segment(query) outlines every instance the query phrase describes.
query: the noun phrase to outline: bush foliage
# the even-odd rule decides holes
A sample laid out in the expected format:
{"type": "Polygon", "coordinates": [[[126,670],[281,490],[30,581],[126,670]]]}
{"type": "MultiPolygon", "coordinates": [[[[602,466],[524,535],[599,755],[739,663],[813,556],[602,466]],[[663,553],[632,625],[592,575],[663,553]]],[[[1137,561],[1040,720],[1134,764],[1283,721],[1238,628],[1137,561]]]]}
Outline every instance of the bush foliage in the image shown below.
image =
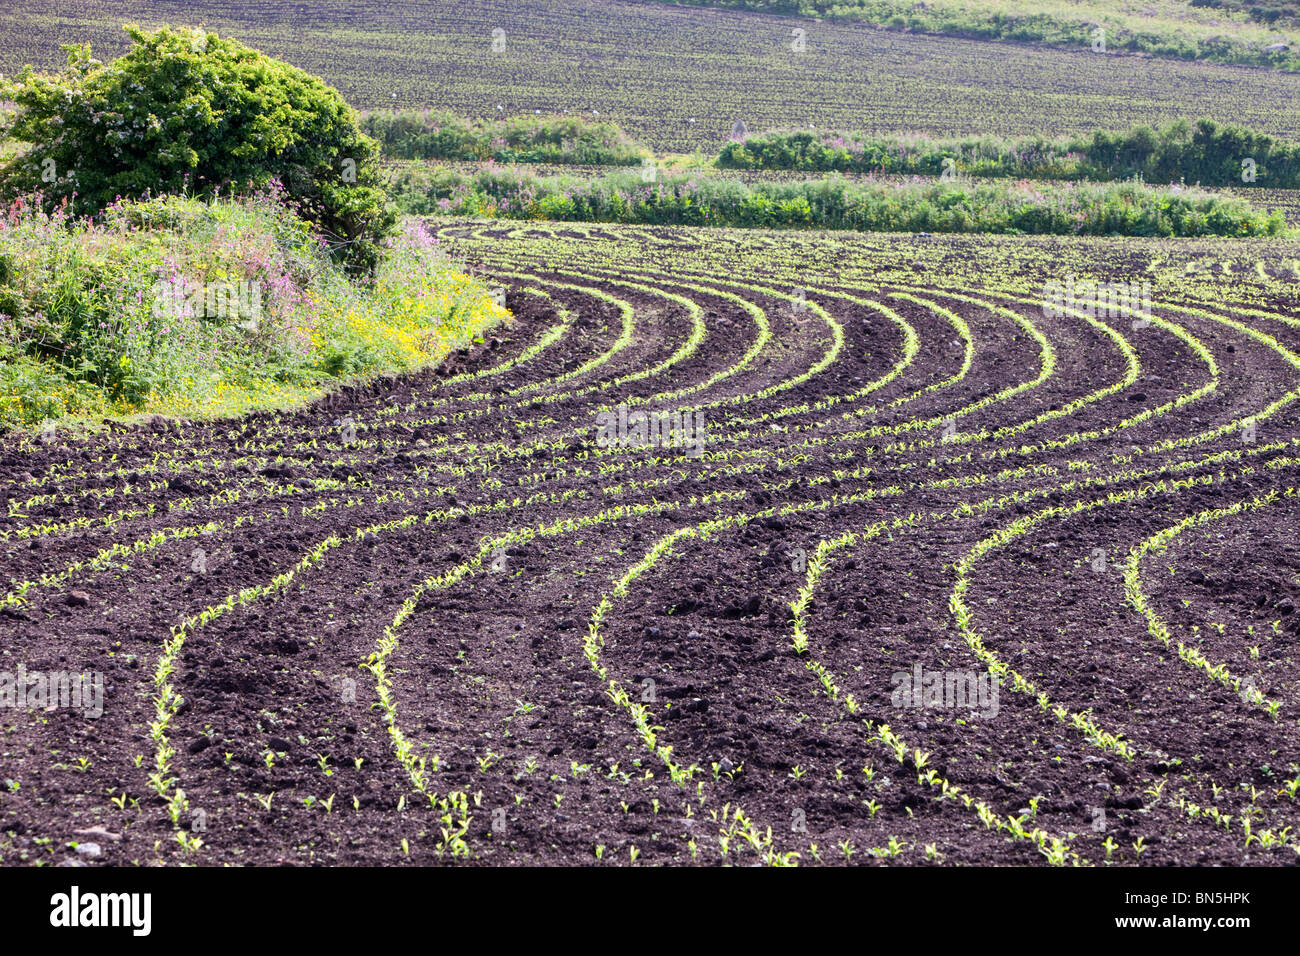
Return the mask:
{"type": "Polygon", "coordinates": [[[68,202],[76,214],[96,213],[119,199],[174,194],[210,195],[261,188],[278,179],[298,213],[315,224],[343,260],[354,270],[372,271],[378,263],[382,239],[392,231],[395,219],[380,185],[376,144],[359,130],[357,113],[324,81],[227,38],[199,29],[162,29],[152,32],[128,27],[133,47],[108,65],[93,58],[88,44],[69,48],[68,68],[60,74],[42,75],[29,68],[0,90],[0,96],[17,104],[5,132],[28,147],[0,165],[0,188],[8,198],[39,193],[46,209],[68,202]]]}

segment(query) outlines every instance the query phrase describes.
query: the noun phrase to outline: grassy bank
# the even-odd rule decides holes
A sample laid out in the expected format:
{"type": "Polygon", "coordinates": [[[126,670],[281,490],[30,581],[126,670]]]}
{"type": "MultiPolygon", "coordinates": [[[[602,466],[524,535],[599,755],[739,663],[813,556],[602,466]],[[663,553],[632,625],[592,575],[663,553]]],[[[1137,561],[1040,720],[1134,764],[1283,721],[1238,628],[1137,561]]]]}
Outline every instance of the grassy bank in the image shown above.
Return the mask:
{"type": "Polygon", "coordinates": [[[341,380],[432,365],[506,316],[487,289],[450,269],[430,236],[415,225],[390,242],[375,276],[353,281],[328,257],[322,239],[286,210],[274,193],[235,202],[169,198],[115,204],[92,221],[15,202],[0,218],[0,425],[35,424],[68,416],[86,419],[146,413],[192,417],[232,415],[256,408],[289,406],[313,398],[341,380]]]}

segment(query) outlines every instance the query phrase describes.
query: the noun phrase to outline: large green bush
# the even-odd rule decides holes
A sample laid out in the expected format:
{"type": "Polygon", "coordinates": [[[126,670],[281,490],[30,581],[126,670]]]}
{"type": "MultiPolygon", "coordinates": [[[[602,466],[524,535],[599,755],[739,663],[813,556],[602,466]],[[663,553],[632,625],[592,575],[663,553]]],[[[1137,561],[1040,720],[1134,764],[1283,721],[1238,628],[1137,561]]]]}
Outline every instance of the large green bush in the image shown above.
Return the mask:
{"type": "Polygon", "coordinates": [[[75,214],[99,212],[120,198],[186,193],[200,196],[262,188],[276,179],[297,213],[315,223],[338,256],[355,270],[372,271],[379,259],[382,239],[391,233],[396,220],[379,182],[376,144],[360,132],[357,115],[338,92],[319,79],[228,38],[200,29],[161,29],[155,32],[126,28],[135,44],[124,56],[107,64],[92,58],[89,44],[71,47],[66,71],[48,76],[27,69],[14,81],[0,86],[0,96],[17,104],[4,132],[29,147],[0,165],[0,189],[10,198],[39,192],[47,208],[69,202],[75,214]]]}

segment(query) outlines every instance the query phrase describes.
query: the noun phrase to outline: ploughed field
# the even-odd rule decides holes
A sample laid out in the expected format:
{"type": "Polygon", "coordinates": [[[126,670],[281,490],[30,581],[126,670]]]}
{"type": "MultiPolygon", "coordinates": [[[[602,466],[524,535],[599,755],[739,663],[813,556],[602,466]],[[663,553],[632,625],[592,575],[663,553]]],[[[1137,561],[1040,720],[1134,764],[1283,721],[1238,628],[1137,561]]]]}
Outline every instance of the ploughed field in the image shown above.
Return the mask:
{"type": "Polygon", "coordinates": [[[451,221],[438,229],[449,253],[502,285],[515,318],[490,341],[434,372],[355,388],[306,410],[212,423],[123,428],[87,440],[7,438],[3,455],[4,669],[102,671],[106,694],[98,720],[66,708],[1,710],[0,853],[5,863],[750,864],[1295,864],[1300,764],[1298,629],[1300,426],[1299,246],[1285,243],[862,236],[451,221]],[[1044,284],[1073,277],[1149,286],[1150,315],[1044,309],[1044,284]],[[658,443],[636,444],[638,413],[669,413],[680,427],[658,443]],[[78,856],[68,843],[94,839],[101,855],[78,856]]]}
{"type": "Polygon", "coordinates": [[[120,24],[200,23],[324,78],[358,108],[424,109],[433,103],[463,115],[499,117],[566,111],[613,121],[656,151],[714,153],[726,142],[738,118],[755,131],[776,127],[992,136],[1056,135],[1204,117],[1291,139],[1300,134],[1295,111],[1277,106],[1295,101],[1295,76],[1279,71],[1076,49],[899,33],[856,24],[696,7],[597,0],[415,0],[378,4],[365,0],[302,0],[291,5],[203,0],[178,4],[147,0],[80,0],[73,11],[65,0],[27,0],[0,8],[0,74],[17,75],[27,63],[46,70],[66,64],[65,43],[89,41],[101,60],[120,54],[128,42],[120,24]]]}

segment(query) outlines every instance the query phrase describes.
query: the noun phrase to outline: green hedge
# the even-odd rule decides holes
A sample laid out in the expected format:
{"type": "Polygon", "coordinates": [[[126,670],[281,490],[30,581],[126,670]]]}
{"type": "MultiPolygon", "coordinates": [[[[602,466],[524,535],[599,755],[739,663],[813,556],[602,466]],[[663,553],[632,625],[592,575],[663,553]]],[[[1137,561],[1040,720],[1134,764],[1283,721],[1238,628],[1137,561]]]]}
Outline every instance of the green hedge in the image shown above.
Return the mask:
{"type": "Polygon", "coordinates": [[[975,176],[1065,180],[1117,181],[1137,178],[1149,182],[1300,188],[1300,144],[1284,143],[1242,128],[1201,120],[1193,125],[1180,120],[1159,130],[1139,126],[1126,132],[1097,131],[1088,136],[1054,140],[1037,137],[1011,140],[989,137],[943,140],[920,137],[866,137],[802,130],[770,132],[725,145],[715,162],[718,167],[747,170],[763,169],[892,174],[942,175],[946,172],[975,176]]]}
{"type": "Polygon", "coordinates": [[[1285,231],[1281,214],[1265,214],[1243,200],[1179,188],[1158,189],[1135,184],[1033,184],[1007,181],[979,184],[930,182],[894,185],[855,182],[836,176],[801,182],[749,184],[717,175],[699,178],[677,175],[646,183],[635,173],[615,173],[592,179],[567,176],[540,177],[516,170],[487,170],[472,174],[437,168],[404,170],[390,183],[397,202],[410,214],[482,215],[502,218],[780,228],[818,228],[869,231],[914,231],[1156,236],[1271,236],[1285,231]]]}

